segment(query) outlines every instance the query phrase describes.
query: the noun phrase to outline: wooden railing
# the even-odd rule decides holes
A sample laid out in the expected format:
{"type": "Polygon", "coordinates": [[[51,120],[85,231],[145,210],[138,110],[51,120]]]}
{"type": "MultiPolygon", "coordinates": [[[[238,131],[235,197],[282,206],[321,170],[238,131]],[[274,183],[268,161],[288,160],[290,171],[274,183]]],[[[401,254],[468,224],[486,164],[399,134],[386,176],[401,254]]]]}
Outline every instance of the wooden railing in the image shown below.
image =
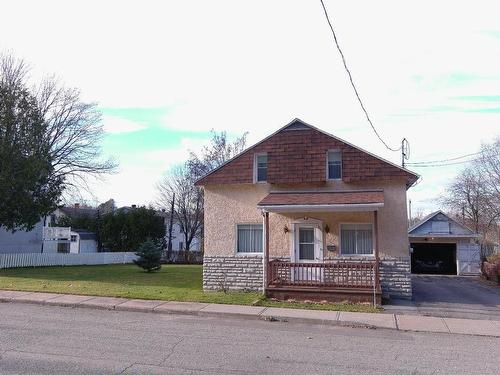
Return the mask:
{"type": "Polygon", "coordinates": [[[376,284],[378,288],[378,268],[375,261],[347,261],[341,260],[328,263],[296,263],[274,260],[268,263],[268,268],[267,273],[269,286],[307,286],[341,288],[373,288],[376,284]]]}

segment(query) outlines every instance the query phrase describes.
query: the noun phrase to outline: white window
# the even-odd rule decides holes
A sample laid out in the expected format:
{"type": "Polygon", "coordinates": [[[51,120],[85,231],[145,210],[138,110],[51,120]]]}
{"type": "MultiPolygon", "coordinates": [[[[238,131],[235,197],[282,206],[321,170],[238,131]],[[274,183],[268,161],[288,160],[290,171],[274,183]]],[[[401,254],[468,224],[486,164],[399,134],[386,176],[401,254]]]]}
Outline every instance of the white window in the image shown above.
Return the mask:
{"type": "Polygon", "coordinates": [[[327,175],[328,179],[332,180],[335,179],[341,179],[342,177],[342,156],[341,151],[328,151],[327,156],[327,175]]]}
{"type": "Polygon", "coordinates": [[[179,242],[179,249],[180,251],[184,250],[184,243],[183,242],[179,242]]]}
{"type": "Polygon", "coordinates": [[[448,221],[432,221],[431,226],[431,233],[444,233],[449,234],[450,232],[450,226],[448,221]]]}
{"type": "Polygon", "coordinates": [[[342,255],[373,255],[373,233],[371,224],[341,224],[341,231],[340,236],[341,240],[340,249],[342,255]]]}
{"type": "Polygon", "coordinates": [[[77,242],[77,236],[75,235],[71,235],[71,240],[70,238],[71,242],[77,242]]]}
{"type": "Polygon", "coordinates": [[[256,154],[255,156],[254,167],[254,178],[255,182],[263,182],[267,181],[267,154],[263,153],[265,154],[256,154]]]}
{"type": "Polygon", "coordinates": [[[236,249],[238,253],[254,253],[263,251],[263,226],[260,224],[255,225],[251,224],[246,224],[244,225],[237,225],[237,249],[236,249]]]}

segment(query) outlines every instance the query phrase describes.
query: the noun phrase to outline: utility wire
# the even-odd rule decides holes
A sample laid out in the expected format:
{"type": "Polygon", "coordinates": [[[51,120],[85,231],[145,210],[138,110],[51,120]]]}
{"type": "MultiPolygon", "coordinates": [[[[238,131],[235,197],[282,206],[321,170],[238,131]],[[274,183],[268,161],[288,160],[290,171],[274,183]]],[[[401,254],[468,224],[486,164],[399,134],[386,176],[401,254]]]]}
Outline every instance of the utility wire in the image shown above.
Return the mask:
{"type": "Polygon", "coordinates": [[[429,164],[443,163],[451,161],[459,160],[467,157],[474,156],[481,154],[482,154],[482,151],[478,152],[461,156],[447,159],[437,160],[432,161],[414,162],[410,162],[406,164],[410,165],[414,165],[412,166],[429,164]]]}
{"type": "Polygon", "coordinates": [[[382,138],[379,134],[372,122],[368,113],[361,99],[356,87],[351,73],[347,65],[345,57],[341,49],[336,36],[333,26],[331,22],[326,8],[323,0],[320,0],[322,6],[325,14],[325,16],[331,30],[337,48],[341,56],[343,63],[345,69],[349,77],[350,82],[352,86],[358,101],[366,117],[366,118],[378,139],[382,142],[385,147],[391,151],[397,152],[401,150],[401,146],[398,148],[391,148],[382,138]]]}
{"type": "Polygon", "coordinates": [[[437,164],[424,164],[410,165],[410,167],[415,168],[425,168],[440,167],[456,165],[464,164],[472,162],[479,160],[480,159],[471,159],[469,160],[461,161],[449,163],[437,164]]]}

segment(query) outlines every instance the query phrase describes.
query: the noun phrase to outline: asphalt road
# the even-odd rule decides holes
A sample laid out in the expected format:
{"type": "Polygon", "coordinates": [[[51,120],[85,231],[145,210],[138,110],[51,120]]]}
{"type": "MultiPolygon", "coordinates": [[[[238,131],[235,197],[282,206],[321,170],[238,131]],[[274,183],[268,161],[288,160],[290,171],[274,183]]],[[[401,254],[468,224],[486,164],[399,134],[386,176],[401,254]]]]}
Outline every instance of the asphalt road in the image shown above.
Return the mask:
{"type": "Polygon", "coordinates": [[[500,339],[446,334],[410,333],[396,331],[259,321],[96,310],[80,308],[70,308],[11,303],[0,303],[0,374],[242,374],[456,374],[497,373],[500,354],[500,339]]]}

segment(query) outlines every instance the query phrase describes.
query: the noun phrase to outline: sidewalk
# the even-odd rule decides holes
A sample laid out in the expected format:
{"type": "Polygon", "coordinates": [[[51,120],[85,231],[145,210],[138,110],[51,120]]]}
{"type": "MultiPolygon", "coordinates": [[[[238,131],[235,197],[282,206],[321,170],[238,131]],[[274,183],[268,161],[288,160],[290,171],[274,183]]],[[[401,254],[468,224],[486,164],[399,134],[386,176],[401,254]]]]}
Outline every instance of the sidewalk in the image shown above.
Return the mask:
{"type": "Polygon", "coordinates": [[[273,321],[311,323],[373,328],[393,329],[403,331],[430,332],[500,337],[500,321],[488,320],[477,320],[394,314],[361,313],[280,308],[185,302],[129,299],[122,298],[89,296],[0,290],[0,302],[34,303],[39,304],[72,307],[82,307],[123,311],[148,312],[164,314],[188,314],[200,316],[215,316],[238,317],[248,319],[257,319],[273,321]]]}

